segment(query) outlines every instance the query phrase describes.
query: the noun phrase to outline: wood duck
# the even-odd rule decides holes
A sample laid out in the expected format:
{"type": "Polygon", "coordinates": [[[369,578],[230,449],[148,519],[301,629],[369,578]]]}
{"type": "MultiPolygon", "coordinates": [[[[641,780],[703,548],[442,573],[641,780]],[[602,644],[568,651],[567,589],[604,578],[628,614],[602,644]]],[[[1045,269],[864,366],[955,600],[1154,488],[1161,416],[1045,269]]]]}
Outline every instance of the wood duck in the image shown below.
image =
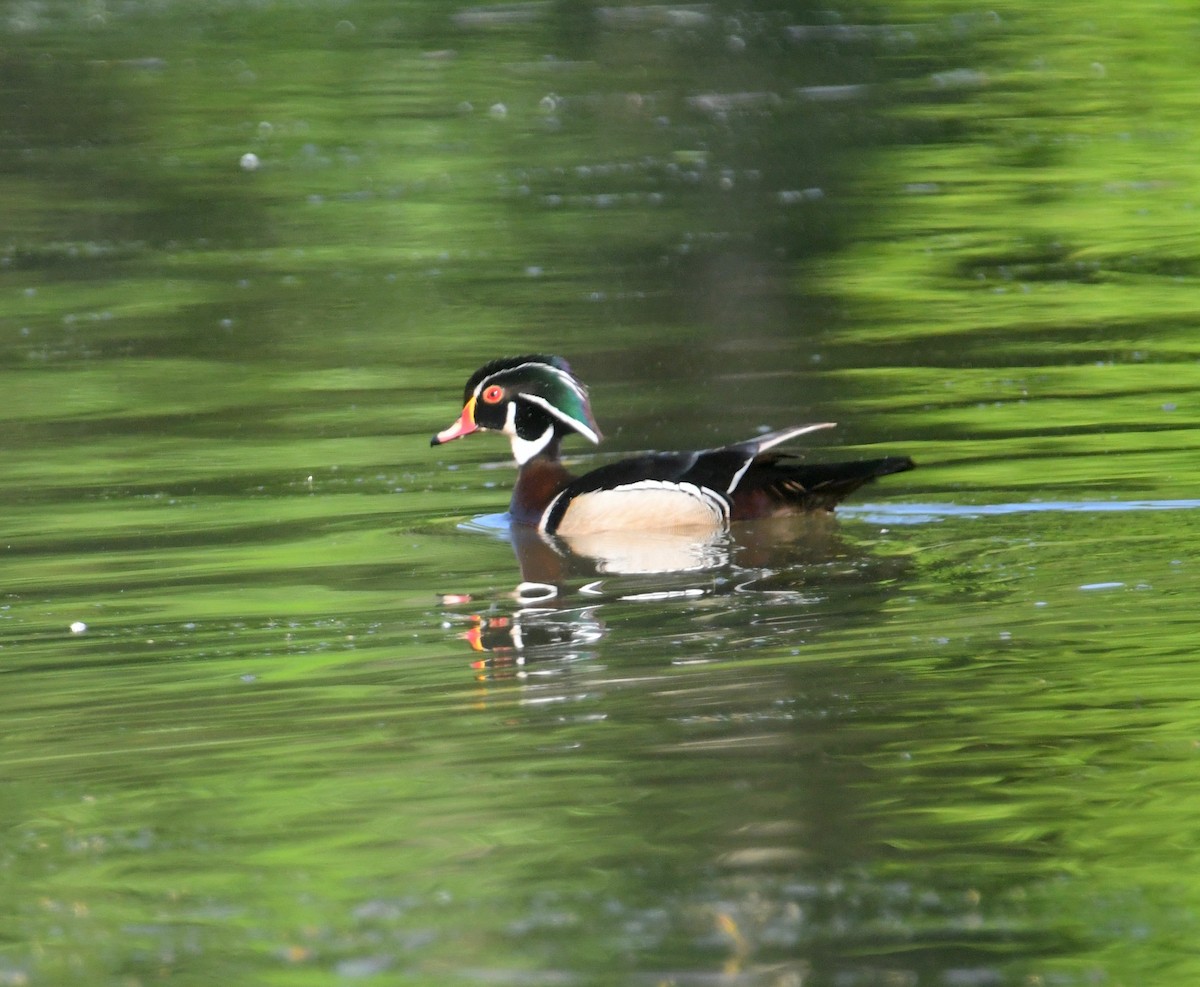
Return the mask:
{"type": "Polygon", "coordinates": [[[587,389],[573,374],[566,360],[557,356],[535,354],[494,360],[477,369],[465,384],[464,407],[458,420],[430,440],[433,447],[484,429],[508,435],[519,470],[510,506],[511,519],[546,534],[579,535],[605,531],[664,529],[724,529],[729,522],[813,511],[831,511],[845,496],[874,478],[913,469],[913,461],[903,455],[856,462],[804,464],[771,450],[790,439],[833,426],[832,422],[794,426],[722,447],[698,451],[646,453],[603,466],[574,478],[559,460],[561,439],[574,432],[597,444],[602,438],[590,408],[587,389]]]}

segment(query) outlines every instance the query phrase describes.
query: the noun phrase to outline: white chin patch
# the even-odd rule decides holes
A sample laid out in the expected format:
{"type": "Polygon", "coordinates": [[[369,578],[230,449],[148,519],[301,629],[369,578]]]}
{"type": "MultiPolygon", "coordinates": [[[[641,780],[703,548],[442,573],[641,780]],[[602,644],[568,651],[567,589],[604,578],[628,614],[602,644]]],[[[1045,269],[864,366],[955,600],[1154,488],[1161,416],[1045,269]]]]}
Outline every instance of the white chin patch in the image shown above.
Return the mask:
{"type": "MultiPolygon", "coordinates": [[[[532,440],[524,439],[517,435],[514,429],[510,430],[511,423],[506,423],[505,432],[509,434],[513,455],[518,464],[522,465],[547,447],[554,435],[554,426],[552,425],[539,437],[532,440]]],[[[516,406],[510,405],[510,413],[516,406]]]]}
{"type": "Polygon", "coordinates": [[[696,529],[711,530],[723,528],[728,521],[729,509],[727,502],[716,493],[689,483],[671,483],[663,481],[642,481],[610,489],[585,493],[572,499],[555,533],[565,535],[612,530],[696,529]]]}

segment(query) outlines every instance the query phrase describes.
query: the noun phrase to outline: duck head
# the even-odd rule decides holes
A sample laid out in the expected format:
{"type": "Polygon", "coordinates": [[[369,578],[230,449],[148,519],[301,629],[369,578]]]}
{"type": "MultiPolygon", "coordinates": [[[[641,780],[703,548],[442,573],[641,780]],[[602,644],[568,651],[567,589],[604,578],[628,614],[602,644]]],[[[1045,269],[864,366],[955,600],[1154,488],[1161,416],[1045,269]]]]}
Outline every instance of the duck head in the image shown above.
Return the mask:
{"type": "Polygon", "coordinates": [[[514,457],[520,465],[540,454],[555,456],[562,436],[574,431],[595,444],[602,439],[590,408],[586,388],[572,373],[566,359],[549,355],[526,355],[495,360],[478,369],[467,382],[464,391],[464,407],[458,420],[432,438],[431,445],[435,446],[481,430],[499,431],[509,436],[514,457]]]}

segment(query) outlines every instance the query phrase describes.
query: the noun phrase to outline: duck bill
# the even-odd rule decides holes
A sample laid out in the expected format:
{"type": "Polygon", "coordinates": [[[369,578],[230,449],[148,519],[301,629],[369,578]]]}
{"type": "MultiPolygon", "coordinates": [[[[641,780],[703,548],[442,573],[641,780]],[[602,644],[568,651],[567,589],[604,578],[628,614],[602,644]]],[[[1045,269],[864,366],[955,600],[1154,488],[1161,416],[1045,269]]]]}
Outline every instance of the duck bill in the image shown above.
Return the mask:
{"type": "Polygon", "coordinates": [[[480,430],[474,418],[475,400],[473,396],[465,406],[459,419],[447,428],[437,433],[431,440],[431,446],[436,446],[467,435],[480,430]]]}

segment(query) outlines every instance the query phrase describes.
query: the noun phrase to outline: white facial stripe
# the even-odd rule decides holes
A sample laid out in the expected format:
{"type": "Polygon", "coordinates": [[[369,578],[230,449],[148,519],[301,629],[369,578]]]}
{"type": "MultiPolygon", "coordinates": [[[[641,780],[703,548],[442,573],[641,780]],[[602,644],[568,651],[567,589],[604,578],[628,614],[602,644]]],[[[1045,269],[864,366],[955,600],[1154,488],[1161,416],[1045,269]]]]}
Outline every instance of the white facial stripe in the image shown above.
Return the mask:
{"type": "Polygon", "coordinates": [[[481,381],[475,389],[474,394],[478,396],[493,377],[505,375],[511,373],[517,373],[528,368],[536,367],[554,374],[575,392],[581,400],[586,399],[587,391],[585,387],[569,373],[547,363],[531,361],[517,366],[498,371],[481,381]]]}
{"type": "Polygon", "coordinates": [[[596,432],[585,423],[571,417],[558,409],[543,398],[537,395],[526,393],[519,393],[517,398],[537,405],[573,429],[579,432],[587,439],[595,444],[599,443],[600,439],[596,432]]]}
{"type": "Polygon", "coordinates": [[[550,364],[542,363],[535,363],[531,362],[519,366],[515,370],[521,370],[527,367],[537,367],[550,372],[554,374],[575,392],[581,399],[585,399],[587,393],[585,388],[569,373],[558,368],[550,364]]]}

